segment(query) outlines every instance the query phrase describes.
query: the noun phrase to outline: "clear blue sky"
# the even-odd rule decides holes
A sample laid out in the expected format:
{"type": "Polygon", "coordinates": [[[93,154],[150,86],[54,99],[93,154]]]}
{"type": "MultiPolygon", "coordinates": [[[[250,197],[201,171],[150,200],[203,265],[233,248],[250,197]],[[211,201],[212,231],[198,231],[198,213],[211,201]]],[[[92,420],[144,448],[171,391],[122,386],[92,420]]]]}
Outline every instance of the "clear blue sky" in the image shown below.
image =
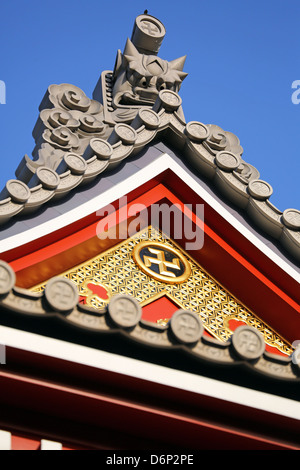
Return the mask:
{"type": "Polygon", "coordinates": [[[138,1],[66,0],[2,0],[0,6],[0,79],[6,83],[6,105],[0,105],[0,128],[1,190],[7,179],[14,178],[15,169],[25,153],[30,155],[34,147],[32,131],[38,116],[38,107],[49,85],[53,83],[70,83],[81,87],[90,98],[102,70],[111,70],[114,65],[117,48],[123,49],[127,37],[131,35],[134,19],[146,9],[164,23],[167,31],[159,56],[169,60],[187,54],[185,70],[189,73],[180,92],[186,119],[216,124],[238,136],[244,149],[244,159],[258,168],[262,179],[268,181],[275,191],[270,200],[281,210],[292,207],[300,209],[299,171],[300,167],[300,106],[292,103],[292,82],[300,79],[300,3],[294,0],[208,1],[180,0],[167,1],[149,0],[138,1]]]}

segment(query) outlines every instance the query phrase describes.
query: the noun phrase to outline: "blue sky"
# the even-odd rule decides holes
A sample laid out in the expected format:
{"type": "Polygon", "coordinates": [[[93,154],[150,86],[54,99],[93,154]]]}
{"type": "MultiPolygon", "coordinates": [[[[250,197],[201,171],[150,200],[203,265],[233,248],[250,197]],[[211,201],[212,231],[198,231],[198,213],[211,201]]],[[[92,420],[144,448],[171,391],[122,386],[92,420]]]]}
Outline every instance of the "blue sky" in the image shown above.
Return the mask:
{"type": "Polygon", "coordinates": [[[292,104],[292,83],[300,78],[300,30],[299,26],[300,2],[290,0],[214,1],[207,2],[190,0],[109,2],[100,0],[51,0],[14,0],[0,1],[0,79],[6,83],[6,104],[0,104],[0,129],[1,189],[14,174],[19,162],[25,153],[30,155],[34,147],[32,131],[38,116],[38,107],[49,85],[53,83],[70,83],[81,87],[90,98],[102,70],[113,70],[117,48],[123,49],[127,37],[131,36],[134,19],[146,9],[164,23],[167,31],[159,56],[169,60],[187,54],[185,71],[189,73],[180,90],[186,121],[197,120],[207,124],[216,124],[238,136],[244,149],[244,159],[258,168],[262,179],[270,183],[275,191],[270,200],[281,210],[292,208],[300,209],[299,171],[300,167],[300,105],[292,104]]]}

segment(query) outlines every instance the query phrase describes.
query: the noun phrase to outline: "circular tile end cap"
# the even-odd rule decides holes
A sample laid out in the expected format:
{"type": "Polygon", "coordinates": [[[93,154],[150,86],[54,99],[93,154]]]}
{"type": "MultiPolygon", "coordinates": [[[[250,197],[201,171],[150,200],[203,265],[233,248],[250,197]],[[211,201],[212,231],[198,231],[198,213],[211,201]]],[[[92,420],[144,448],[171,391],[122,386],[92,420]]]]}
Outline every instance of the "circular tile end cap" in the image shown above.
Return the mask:
{"type": "Polygon", "coordinates": [[[136,18],[132,36],[131,39],[136,48],[141,52],[147,51],[148,54],[155,55],[157,54],[159,50],[164,37],[166,33],[164,25],[156,18],[150,15],[146,14],[142,14],[136,18]]]}
{"type": "Polygon", "coordinates": [[[69,280],[59,277],[53,277],[47,284],[45,290],[45,296],[50,307],[54,310],[61,312],[65,312],[73,309],[77,305],[79,297],[77,288],[75,284],[69,280]]]}
{"type": "Polygon", "coordinates": [[[159,93],[159,100],[160,98],[162,104],[165,109],[171,111],[175,111],[181,106],[182,102],[181,98],[177,93],[170,90],[161,90],[159,93]]]}
{"type": "Polygon", "coordinates": [[[149,37],[162,38],[165,36],[166,32],[165,28],[162,22],[156,18],[150,15],[146,14],[140,14],[136,19],[136,24],[139,29],[145,34],[151,36],[149,37]]]}
{"type": "Polygon", "coordinates": [[[185,131],[187,136],[192,140],[198,142],[200,142],[206,139],[209,135],[209,129],[203,123],[196,121],[190,121],[186,126],[185,131]]]}
{"type": "Polygon", "coordinates": [[[115,125],[114,130],[114,131],[119,138],[122,142],[124,144],[129,145],[133,145],[135,142],[137,138],[137,134],[135,130],[130,126],[126,124],[120,123],[119,123],[115,125]]]}
{"type": "Polygon", "coordinates": [[[52,190],[56,189],[60,182],[60,179],[57,173],[53,170],[47,167],[39,167],[36,172],[36,174],[41,184],[47,189],[52,190]]]}
{"type": "Polygon", "coordinates": [[[18,203],[26,203],[29,198],[31,194],[31,193],[28,187],[24,182],[18,180],[14,180],[12,179],[7,181],[6,186],[7,191],[12,200],[18,203]]]}
{"type": "Polygon", "coordinates": [[[111,145],[106,141],[102,139],[97,138],[93,138],[90,142],[90,146],[92,150],[96,155],[99,159],[103,159],[106,160],[110,158],[113,152],[113,149],[111,145]]]}
{"type": "Polygon", "coordinates": [[[148,109],[141,109],[138,114],[145,127],[149,129],[156,129],[160,124],[160,119],[158,115],[155,111],[148,109]]]}
{"type": "Polygon", "coordinates": [[[292,363],[299,367],[297,368],[300,369],[300,340],[297,340],[292,343],[292,347],[295,348],[291,356],[292,363]]]}
{"type": "Polygon", "coordinates": [[[64,157],[66,164],[73,174],[83,174],[87,168],[87,164],[85,160],[80,156],[76,154],[71,153],[67,153],[64,157]]]}
{"type": "Polygon", "coordinates": [[[217,166],[221,169],[225,171],[233,171],[238,168],[241,162],[241,159],[236,155],[230,152],[226,151],[222,151],[217,153],[215,158],[217,166]]]}
{"type": "Polygon", "coordinates": [[[2,295],[6,294],[14,287],[16,278],[15,273],[11,267],[4,261],[0,260],[0,295],[2,295]]]}
{"type": "Polygon", "coordinates": [[[256,199],[261,200],[265,200],[269,198],[272,194],[273,190],[270,184],[262,180],[257,179],[249,182],[248,189],[251,196],[256,199]]]}
{"type": "Polygon", "coordinates": [[[285,226],[293,230],[300,230],[300,211],[295,209],[287,209],[283,212],[282,216],[283,222],[285,226]]]}
{"type": "Polygon", "coordinates": [[[248,360],[252,360],[257,359],[262,355],[265,350],[265,343],[262,334],[255,329],[251,327],[246,325],[242,325],[237,328],[234,333],[232,337],[232,344],[235,351],[241,358],[248,360]]]}
{"type": "Polygon", "coordinates": [[[108,312],[110,317],[117,326],[124,328],[130,328],[135,326],[140,320],[142,315],[142,311],[141,307],[139,303],[136,299],[131,296],[123,294],[120,294],[113,296],[108,305],[108,312]]]}
{"type": "Polygon", "coordinates": [[[194,343],[198,341],[202,335],[204,330],[203,326],[198,316],[193,312],[189,310],[179,309],[171,318],[170,323],[170,327],[173,334],[177,340],[181,343],[185,344],[194,343]]]}

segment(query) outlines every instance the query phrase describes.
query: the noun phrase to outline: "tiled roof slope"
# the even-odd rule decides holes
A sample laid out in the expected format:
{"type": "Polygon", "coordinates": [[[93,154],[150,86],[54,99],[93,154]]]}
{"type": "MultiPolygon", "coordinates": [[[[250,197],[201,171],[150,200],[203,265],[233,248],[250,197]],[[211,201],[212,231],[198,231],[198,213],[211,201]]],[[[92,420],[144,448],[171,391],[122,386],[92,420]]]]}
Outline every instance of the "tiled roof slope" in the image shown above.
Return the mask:
{"type": "Polygon", "coordinates": [[[176,109],[170,110],[164,102],[167,93],[160,92],[154,107],[158,111],[139,109],[140,124],[135,128],[126,124],[116,124],[113,132],[119,135],[115,143],[93,137],[90,141],[84,155],[89,154],[88,158],[66,151],[59,167],[65,166],[65,170],[61,173],[45,166],[38,167],[28,184],[19,180],[8,180],[0,202],[0,221],[4,224],[18,215],[25,215],[41,207],[51,200],[56,200],[74,191],[81,185],[114,168],[126,159],[137,154],[156,138],[170,141],[183,158],[197,170],[200,176],[207,177],[220,192],[238,209],[242,209],[253,221],[259,229],[276,240],[298,261],[300,260],[300,211],[293,209],[287,209],[282,213],[269,200],[273,190],[267,182],[260,180],[258,171],[241,158],[242,151],[237,138],[230,133],[223,131],[216,126],[206,126],[198,122],[185,123],[177,112],[181,102],[179,95],[176,109]],[[123,135],[124,131],[133,135],[130,144],[123,135]],[[215,142],[216,136],[224,136],[222,146],[215,142]],[[146,119],[151,115],[156,121],[156,125],[146,119]]]}

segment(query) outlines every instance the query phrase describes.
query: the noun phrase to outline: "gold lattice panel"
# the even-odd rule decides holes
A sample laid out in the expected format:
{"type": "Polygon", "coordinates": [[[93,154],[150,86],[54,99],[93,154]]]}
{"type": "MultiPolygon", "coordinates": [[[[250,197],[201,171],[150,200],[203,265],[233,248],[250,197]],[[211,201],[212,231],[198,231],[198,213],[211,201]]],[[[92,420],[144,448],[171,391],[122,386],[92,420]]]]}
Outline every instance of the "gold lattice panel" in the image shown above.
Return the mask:
{"type": "MultiPolygon", "coordinates": [[[[105,306],[113,294],[126,294],[134,296],[143,306],[163,295],[167,295],[171,299],[181,308],[195,311],[199,316],[206,330],[221,341],[227,341],[232,334],[228,322],[232,319],[244,322],[260,331],[263,335],[266,343],[289,355],[293,352],[289,344],[285,341],[217,282],[194,260],[171,240],[164,238],[160,232],[153,228],[149,227],[131,238],[94,258],[61,274],[76,284],[80,295],[86,297],[88,305],[97,308],[105,306]],[[187,280],[179,284],[162,282],[143,272],[133,259],[133,249],[144,240],[151,240],[166,244],[184,255],[190,266],[191,272],[187,280]],[[107,294],[107,299],[103,300],[88,288],[89,283],[105,287],[107,294]]],[[[42,291],[47,283],[44,283],[31,289],[36,292],[42,291]]]]}

